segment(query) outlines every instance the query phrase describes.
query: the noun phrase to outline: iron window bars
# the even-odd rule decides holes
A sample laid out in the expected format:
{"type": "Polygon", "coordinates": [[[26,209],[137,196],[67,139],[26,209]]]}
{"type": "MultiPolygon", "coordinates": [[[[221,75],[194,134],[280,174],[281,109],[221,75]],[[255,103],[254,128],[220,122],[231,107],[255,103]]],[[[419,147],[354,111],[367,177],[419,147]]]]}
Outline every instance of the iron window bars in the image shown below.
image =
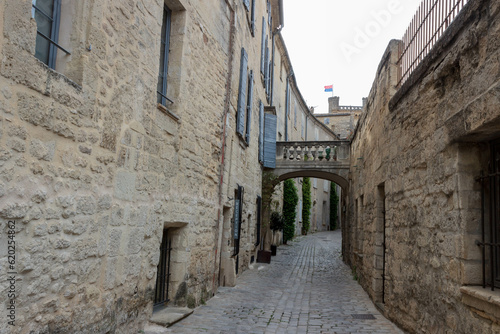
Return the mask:
{"type": "Polygon", "coordinates": [[[51,68],[55,69],[57,53],[57,48],[71,56],[70,52],[58,44],[60,18],[61,14],[61,0],[32,0],[32,17],[35,18],[37,25],[37,34],[35,52],[35,56],[41,61],[51,68]]]}
{"type": "Polygon", "coordinates": [[[158,77],[157,92],[158,95],[157,102],[163,105],[166,105],[166,100],[173,104],[173,101],[166,96],[167,92],[167,83],[168,67],[169,55],[170,41],[171,23],[171,19],[172,11],[166,6],[164,6],[163,19],[161,34],[161,42],[160,65],[159,73],[158,77]]]}
{"type": "Polygon", "coordinates": [[[491,160],[489,166],[488,174],[486,176],[483,171],[477,180],[482,184],[481,197],[481,241],[477,240],[476,243],[481,248],[482,258],[482,281],[483,288],[490,286],[492,291],[496,288],[500,288],[500,194],[500,141],[491,142],[491,160]]]}

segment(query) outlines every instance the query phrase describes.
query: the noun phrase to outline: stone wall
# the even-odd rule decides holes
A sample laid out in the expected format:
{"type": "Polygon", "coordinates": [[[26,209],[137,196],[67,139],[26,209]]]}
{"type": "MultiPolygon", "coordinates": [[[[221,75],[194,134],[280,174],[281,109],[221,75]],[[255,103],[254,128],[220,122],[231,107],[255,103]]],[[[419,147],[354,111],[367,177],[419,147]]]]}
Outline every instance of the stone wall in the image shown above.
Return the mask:
{"type": "MultiPolygon", "coordinates": [[[[244,224],[239,267],[246,268],[255,250],[256,198],[260,193],[262,168],[258,161],[258,100],[266,101],[260,76],[255,76],[250,145],[246,148],[235,134],[236,110],[239,79],[240,49],[245,46],[249,55],[249,65],[258,75],[260,64],[260,25],[257,20],[255,37],[251,35],[249,15],[242,2],[166,0],[165,4],[172,10],[172,22],[167,96],[175,102],[161,106],[156,103],[163,1],[62,1],[63,18],[60,42],[71,51],[71,56],[60,56],[54,71],[35,58],[36,21],[31,18],[32,1],[7,0],[0,4],[0,121],[0,212],[2,268],[6,262],[8,220],[16,221],[16,327],[1,322],[0,331],[40,333],[117,333],[138,331],[151,315],[161,240],[165,228],[172,243],[169,296],[172,304],[194,307],[213,296],[219,284],[219,264],[230,236],[225,227],[231,224],[234,190],[238,184],[245,186],[244,224]]],[[[268,15],[266,3],[257,1],[256,18],[268,15]]],[[[7,296],[6,270],[1,270],[0,294],[7,296]]],[[[8,301],[0,305],[0,310],[7,314],[8,301]]]]}
{"type": "Polygon", "coordinates": [[[389,318],[407,331],[413,333],[497,333],[499,329],[497,294],[481,287],[481,252],[475,241],[480,239],[481,219],[481,205],[480,186],[476,179],[482,171],[486,171],[489,157],[489,141],[500,137],[499,91],[500,87],[500,6],[497,1],[472,0],[464,9],[430,53],[403,86],[397,90],[397,74],[398,40],[390,43],[379,67],[366,109],[352,143],[351,182],[348,205],[349,221],[344,226],[344,257],[354,270],[361,284],[389,318]]]}

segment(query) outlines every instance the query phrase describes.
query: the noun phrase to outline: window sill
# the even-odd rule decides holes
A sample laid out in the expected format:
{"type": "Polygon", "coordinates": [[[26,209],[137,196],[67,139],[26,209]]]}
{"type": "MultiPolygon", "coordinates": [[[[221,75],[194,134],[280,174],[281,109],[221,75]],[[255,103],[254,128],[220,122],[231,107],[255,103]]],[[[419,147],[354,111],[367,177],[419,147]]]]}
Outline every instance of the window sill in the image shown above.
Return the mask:
{"type": "Polygon", "coordinates": [[[463,286],[459,289],[462,295],[462,302],[469,307],[473,312],[482,317],[490,320],[497,323],[500,323],[500,290],[492,291],[488,288],[483,289],[482,286],[463,286]]]}
{"type": "Polygon", "coordinates": [[[157,106],[159,110],[160,110],[170,117],[175,121],[179,123],[181,122],[180,119],[180,117],[168,109],[167,108],[167,107],[159,103],[158,104],[157,106]]]}

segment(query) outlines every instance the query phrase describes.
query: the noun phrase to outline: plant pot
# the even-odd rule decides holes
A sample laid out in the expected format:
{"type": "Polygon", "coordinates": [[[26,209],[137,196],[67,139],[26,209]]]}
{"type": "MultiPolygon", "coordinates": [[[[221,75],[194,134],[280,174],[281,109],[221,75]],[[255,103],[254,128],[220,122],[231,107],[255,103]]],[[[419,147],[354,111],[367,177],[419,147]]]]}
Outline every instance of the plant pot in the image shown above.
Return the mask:
{"type": "Polygon", "coordinates": [[[272,256],[276,256],[277,252],[277,246],[275,245],[271,245],[271,254],[272,256]]]}
{"type": "Polygon", "coordinates": [[[271,252],[269,251],[260,250],[257,254],[257,262],[260,263],[270,263],[271,261],[271,252]]]}

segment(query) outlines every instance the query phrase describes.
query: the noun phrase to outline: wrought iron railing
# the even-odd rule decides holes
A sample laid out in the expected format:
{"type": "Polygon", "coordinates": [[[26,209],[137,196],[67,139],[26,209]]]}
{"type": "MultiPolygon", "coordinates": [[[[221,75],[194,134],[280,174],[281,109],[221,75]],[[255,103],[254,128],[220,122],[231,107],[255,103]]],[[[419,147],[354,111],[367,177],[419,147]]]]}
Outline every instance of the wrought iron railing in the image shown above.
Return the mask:
{"type": "Polygon", "coordinates": [[[413,18],[402,39],[402,43],[399,49],[399,56],[398,87],[402,85],[408,78],[430,51],[448,27],[468,2],[468,0],[423,0],[419,8],[413,18]]]}

